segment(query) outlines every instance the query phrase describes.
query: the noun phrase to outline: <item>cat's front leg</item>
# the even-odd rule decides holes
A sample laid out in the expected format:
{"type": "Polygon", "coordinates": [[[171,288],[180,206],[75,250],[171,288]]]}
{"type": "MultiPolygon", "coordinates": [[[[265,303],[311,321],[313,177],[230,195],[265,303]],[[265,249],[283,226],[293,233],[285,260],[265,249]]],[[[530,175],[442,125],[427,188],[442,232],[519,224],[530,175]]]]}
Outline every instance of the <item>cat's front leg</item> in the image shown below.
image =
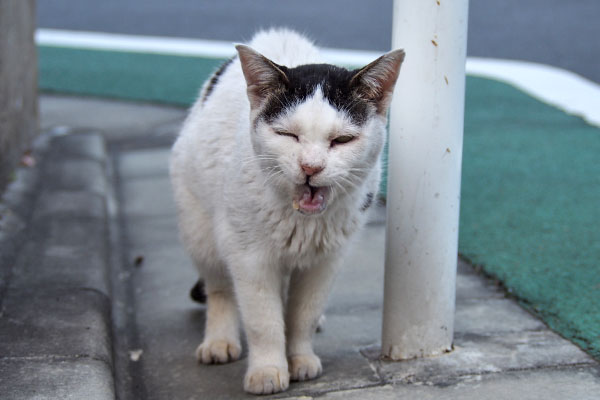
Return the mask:
{"type": "Polygon", "coordinates": [[[210,270],[206,269],[203,273],[207,300],[206,322],[204,340],[196,349],[196,356],[199,362],[206,364],[219,363],[224,363],[237,360],[241,354],[241,345],[239,336],[238,313],[232,285],[223,268],[210,270]]]}
{"type": "Polygon", "coordinates": [[[336,261],[315,266],[311,268],[295,270],[291,276],[286,318],[287,342],[287,353],[290,373],[292,380],[302,381],[317,378],[322,372],[321,359],[313,352],[312,338],[316,330],[337,268],[336,261]]]}
{"type": "Polygon", "coordinates": [[[265,394],[281,392],[289,387],[289,373],[285,350],[285,338],[281,290],[283,282],[283,275],[278,267],[265,265],[252,255],[245,255],[232,269],[232,275],[245,329],[249,349],[248,362],[248,367],[244,380],[244,389],[248,392],[256,394],[265,394]]]}

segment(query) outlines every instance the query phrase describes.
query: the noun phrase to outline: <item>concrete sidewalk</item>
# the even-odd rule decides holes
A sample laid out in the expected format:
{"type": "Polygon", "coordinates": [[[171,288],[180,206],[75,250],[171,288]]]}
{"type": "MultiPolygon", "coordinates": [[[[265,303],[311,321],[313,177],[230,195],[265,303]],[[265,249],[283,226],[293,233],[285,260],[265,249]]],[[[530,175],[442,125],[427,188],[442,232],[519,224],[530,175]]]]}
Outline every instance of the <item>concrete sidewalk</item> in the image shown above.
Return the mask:
{"type": "MultiPolygon", "coordinates": [[[[43,96],[41,100],[42,128],[46,133],[35,149],[36,167],[21,168],[0,205],[0,391],[2,399],[211,399],[256,398],[241,391],[246,359],[222,366],[200,366],[192,355],[203,334],[204,307],[193,303],[187,295],[197,276],[179,242],[167,170],[169,148],[185,115],[185,110],[158,106],[78,98],[43,96]]],[[[478,275],[474,268],[460,261],[457,292],[455,351],[441,357],[395,363],[379,360],[384,248],[384,209],[378,208],[352,250],[331,294],[324,331],[316,336],[315,347],[323,362],[324,375],[315,381],[291,384],[289,391],[271,397],[282,398],[316,397],[362,399],[414,398],[419,399],[597,399],[600,392],[600,365],[578,348],[549,330],[544,324],[520,308],[495,284],[478,275]]]]}

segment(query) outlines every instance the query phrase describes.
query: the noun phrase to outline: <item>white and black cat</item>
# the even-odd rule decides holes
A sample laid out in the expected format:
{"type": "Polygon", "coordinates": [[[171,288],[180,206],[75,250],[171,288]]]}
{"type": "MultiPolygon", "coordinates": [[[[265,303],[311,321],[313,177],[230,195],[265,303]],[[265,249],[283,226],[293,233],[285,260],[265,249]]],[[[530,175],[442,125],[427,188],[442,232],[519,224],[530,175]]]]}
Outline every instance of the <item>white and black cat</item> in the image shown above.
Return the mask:
{"type": "Polygon", "coordinates": [[[378,188],[380,177],[380,158],[385,139],[386,115],[404,54],[401,50],[389,52],[361,69],[352,71],[320,62],[318,49],[303,36],[285,29],[274,29],[257,34],[248,46],[237,45],[238,55],[221,67],[204,86],[199,99],[192,109],[173,148],[170,171],[178,212],[182,240],[200,272],[207,298],[207,317],[204,339],[195,352],[201,363],[223,363],[238,359],[241,353],[239,309],[249,348],[249,363],[244,382],[245,391],[258,394],[279,392],[287,388],[290,380],[307,380],[319,376],[322,370],[320,359],[313,352],[311,341],[332,281],[349,239],[364,223],[366,210],[378,188]]]}

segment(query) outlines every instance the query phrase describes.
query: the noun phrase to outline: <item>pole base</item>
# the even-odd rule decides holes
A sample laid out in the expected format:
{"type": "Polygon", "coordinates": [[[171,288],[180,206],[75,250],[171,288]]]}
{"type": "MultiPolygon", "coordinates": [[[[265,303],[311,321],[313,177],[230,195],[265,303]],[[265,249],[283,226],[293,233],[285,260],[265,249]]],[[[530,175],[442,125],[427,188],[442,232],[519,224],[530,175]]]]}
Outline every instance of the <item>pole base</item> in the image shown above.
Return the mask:
{"type": "Polygon", "coordinates": [[[411,351],[404,346],[398,345],[392,345],[387,347],[387,349],[382,348],[381,359],[391,361],[400,361],[426,357],[434,357],[443,355],[451,352],[455,349],[453,345],[436,349],[419,349],[416,353],[415,351],[411,351]]]}

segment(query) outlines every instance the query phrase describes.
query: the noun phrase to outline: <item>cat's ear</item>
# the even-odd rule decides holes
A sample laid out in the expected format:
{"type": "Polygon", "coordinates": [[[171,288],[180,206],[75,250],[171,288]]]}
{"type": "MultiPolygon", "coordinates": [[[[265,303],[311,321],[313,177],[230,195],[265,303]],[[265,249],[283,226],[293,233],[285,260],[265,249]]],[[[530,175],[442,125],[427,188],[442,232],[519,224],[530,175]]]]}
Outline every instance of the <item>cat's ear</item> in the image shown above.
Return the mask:
{"type": "Polygon", "coordinates": [[[260,107],[264,100],[271,94],[280,91],[286,83],[289,83],[288,78],[282,68],[286,68],[276,64],[251,48],[244,45],[235,45],[239,55],[243,72],[247,85],[247,91],[250,104],[253,109],[260,107]]]}
{"type": "Polygon", "coordinates": [[[359,96],[371,101],[375,102],[378,114],[385,115],[390,104],[395,84],[399,74],[400,68],[406,53],[402,50],[394,50],[380,57],[355,73],[350,82],[351,87],[359,96]]]}

